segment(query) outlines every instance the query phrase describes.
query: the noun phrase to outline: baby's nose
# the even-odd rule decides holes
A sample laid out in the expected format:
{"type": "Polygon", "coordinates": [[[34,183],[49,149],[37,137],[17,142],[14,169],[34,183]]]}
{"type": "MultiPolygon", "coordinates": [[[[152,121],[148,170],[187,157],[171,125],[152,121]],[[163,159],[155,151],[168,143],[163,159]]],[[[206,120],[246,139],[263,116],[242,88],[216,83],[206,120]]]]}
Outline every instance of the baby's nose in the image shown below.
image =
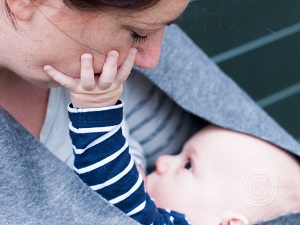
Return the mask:
{"type": "Polygon", "coordinates": [[[164,174],[170,169],[170,165],[172,158],[172,156],[168,155],[161,155],[163,156],[159,156],[156,161],[156,171],[159,175],[163,175],[164,174]]]}

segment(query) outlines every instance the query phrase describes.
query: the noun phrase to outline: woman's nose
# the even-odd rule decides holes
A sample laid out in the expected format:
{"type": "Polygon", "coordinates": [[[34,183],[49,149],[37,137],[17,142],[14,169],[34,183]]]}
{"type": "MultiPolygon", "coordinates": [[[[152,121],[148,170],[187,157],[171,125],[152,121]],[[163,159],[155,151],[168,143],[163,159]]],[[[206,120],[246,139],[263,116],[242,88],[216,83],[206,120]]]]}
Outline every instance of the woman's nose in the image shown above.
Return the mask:
{"type": "Polygon", "coordinates": [[[148,40],[144,43],[140,44],[141,45],[137,47],[137,53],[135,61],[135,65],[143,69],[148,69],[156,67],[158,63],[160,55],[161,50],[162,40],[164,31],[162,28],[162,30],[150,35],[149,36],[148,40]]]}
{"type": "Polygon", "coordinates": [[[160,175],[162,175],[166,173],[171,170],[172,167],[174,163],[173,161],[174,156],[168,155],[161,155],[163,156],[159,156],[156,161],[156,172],[160,175]]]}

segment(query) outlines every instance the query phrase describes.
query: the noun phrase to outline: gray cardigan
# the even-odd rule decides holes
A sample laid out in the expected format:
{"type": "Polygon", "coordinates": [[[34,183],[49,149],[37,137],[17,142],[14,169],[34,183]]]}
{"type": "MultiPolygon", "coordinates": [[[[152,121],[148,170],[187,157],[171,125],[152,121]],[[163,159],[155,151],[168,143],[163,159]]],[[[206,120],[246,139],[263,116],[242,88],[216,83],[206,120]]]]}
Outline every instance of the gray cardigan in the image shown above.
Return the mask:
{"type": "MultiPolygon", "coordinates": [[[[6,112],[0,106],[0,150],[1,154],[0,161],[0,224],[40,224],[47,225],[60,224],[64,225],[71,224],[103,224],[107,225],[122,224],[137,224],[137,223],[109,204],[96,193],[95,193],[80,180],[74,172],[54,156],[37,140],[31,135],[6,112]]],[[[275,144],[300,157],[300,145],[265,113],[231,80],[214,65],[177,27],[173,26],[167,29],[163,45],[161,60],[157,68],[150,70],[143,70],[136,68],[135,73],[142,73],[146,76],[183,108],[197,116],[214,124],[253,135],[275,144]]],[[[292,213],[260,223],[262,225],[300,225],[300,213],[292,213]]]]}

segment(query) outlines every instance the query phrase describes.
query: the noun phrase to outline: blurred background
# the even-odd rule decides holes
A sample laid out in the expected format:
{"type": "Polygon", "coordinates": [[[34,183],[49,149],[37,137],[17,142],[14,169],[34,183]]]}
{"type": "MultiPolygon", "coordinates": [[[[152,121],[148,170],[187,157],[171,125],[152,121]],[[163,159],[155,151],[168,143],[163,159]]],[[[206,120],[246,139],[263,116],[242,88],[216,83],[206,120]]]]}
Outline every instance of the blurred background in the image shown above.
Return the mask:
{"type": "Polygon", "coordinates": [[[178,24],[209,57],[227,74],[234,80],[263,108],[282,126],[300,142],[300,0],[192,0],[182,18],[178,24]]]}

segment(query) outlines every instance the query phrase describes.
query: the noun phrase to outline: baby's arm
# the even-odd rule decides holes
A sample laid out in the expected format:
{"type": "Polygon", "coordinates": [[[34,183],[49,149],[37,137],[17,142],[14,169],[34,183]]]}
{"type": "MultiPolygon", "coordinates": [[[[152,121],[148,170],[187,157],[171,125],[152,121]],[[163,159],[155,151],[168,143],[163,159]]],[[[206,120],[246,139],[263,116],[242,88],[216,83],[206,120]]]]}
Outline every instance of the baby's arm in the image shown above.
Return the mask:
{"type": "Polygon", "coordinates": [[[94,78],[91,60],[88,64],[83,58],[82,63],[81,79],[76,80],[68,77],[51,67],[46,68],[46,71],[57,81],[70,89],[74,108],[71,104],[68,108],[71,121],[70,126],[70,135],[72,140],[75,157],[74,168],[80,178],[94,190],[100,194],[111,203],[142,224],[158,224],[162,223],[171,224],[188,224],[185,220],[183,215],[158,209],[145,191],[142,177],[138,172],[131,156],[128,150],[128,144],[126,140],[122,135],[121,124],[123,116],[123,104],[114,97],[121,94],[116,88],[106,87],[107,92],[103,92],[103,88],[98,85],[102,77],[110,76],[115,77],[127,77],[133,64],[134,57],[128,56],[124,63],[126,62],[126,69],[122,70],[122,67],[117,71],[117,63],[111,63],[109,54],[102,73],[99,78],[94,78]],[[89,81],[90,91],[81,85],[82,81],[86,81],[88,75],[93,77],[95,81],[89,81]],[[95,101],[91,103],[83,101],[89,100],[90,94],[95,101]],[[113,101],[106,101],[110,99],[106,96],[112,96],[113,101]],[[115,71],[116,75],[112,73],[108,74],[108,72],[115,71]],[[96,101],[100,102],[100,106],[96,105],[96,101]],[[97,85],[100,90],[95,90],[97,85]],[[82,108],[80,107],[92,107],[94,108],[82,108]],[[94,97],[94,93],[99,96],[94,97]],[[82,75],[83,72],[88,74],[82,75]]]}

